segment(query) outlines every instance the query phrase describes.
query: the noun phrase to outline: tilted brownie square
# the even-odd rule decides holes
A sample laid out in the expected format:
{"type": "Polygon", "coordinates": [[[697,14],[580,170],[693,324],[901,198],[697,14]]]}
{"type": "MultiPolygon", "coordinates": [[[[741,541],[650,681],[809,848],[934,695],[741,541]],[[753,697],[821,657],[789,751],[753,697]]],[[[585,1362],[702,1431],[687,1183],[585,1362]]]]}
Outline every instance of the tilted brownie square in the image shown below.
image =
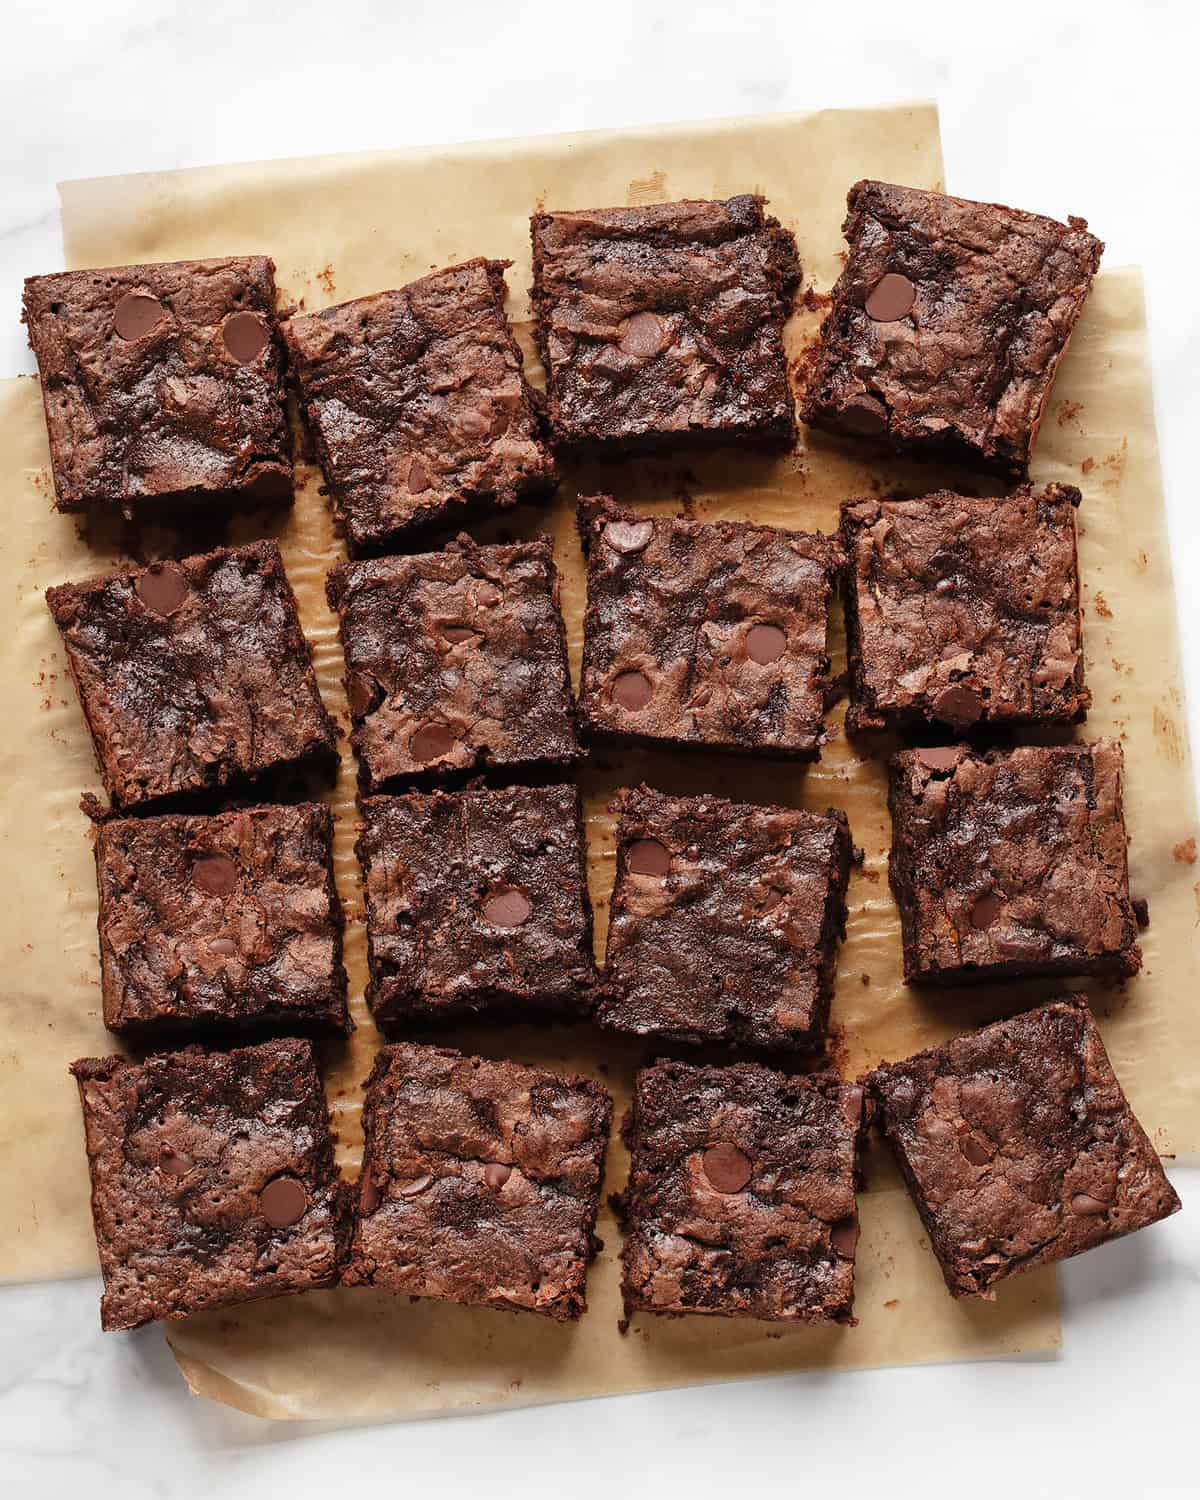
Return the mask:
{"type": "Polygon", "coordinates": [[[978,499],[943,491],[912,500],[853,500],[842,505],[842,536],[847,558],[846,613],[852,702],[846,720],[848,729],[900,728],[941,723],[960,733],[977,726],[1069,723],[1085,718],[1091,697],[1085,687],[1075,515],[1081,496],[1072,486],[1051,485],[1039,492],[1027,485],[1005,499],[978,499]]]}
{"type": "Polygon", "coordinates": [[[351,1250],[342,1278],[346,1285],[372,1285],[398,1293],[574,1320],[586,1310],[586,1271],[598,1245],[593,1234],[611,1117],[611,1099],[601,1086],[583,1077],[567,1077],[506,1061],[494,1062],[430,1046],[392,1045],[380,1051],[367,1086],[363,1115],[365,1141],[351,1250]]]}
{"type": "Polygon", "coordinates": [[[1135,912],[1130,899],[1122,791],[1123,753],[1116,742],[1098,741],[1091,745],[1033,746],[976,754],[959,745],[902,751],[891,760],[889,802],[894,826],[889,872],[901,919],[905,979],[917,982],[950,983],[1047,975],[1100,975],[1119,980],[1137,973],[1141,963],[1135,912]]]}
{"type": "Polygon", "coordinates": [[[863,1116],[863,1089],[824,1075],[787,1076],[754,1064],[699,1068],[676,1062],[660,1062],[637,1074],[632,1108],[623,1129],[631,1155],[629,1183],[620,1201],[626,1237],[622,1254],[625,1309],[671,1315],[696,1313],[821,1324],[851,1322],[858,1229],[855,1194],[863,1116]]]}
{"type": "Polygon", "coordinates": [[[791,444],[796,430],[782,332],[800,276],[794,237],[764,212],[764,199],[744,194],[724,201],[685,201],[628,208],[534,214],[531,223],[534,277],[532,299],[547,382],[548,410],[554,442],[577,450],[619,454],[688,443],[791,444]]]}
{"type": "Polygon", "coordinates": [[[831,595],[842,555],[834,539],[736,522],[704,524],[678,518],[636,516],[602,496],[580,506],[579,522],[587,557],[588,600],[585,618],[580,714],[585,731],[598,737],[815,759],[824,740],[823,719],[831,691],[827,645],[831,595]]]}
{"type": "Polygon", "coordinates": [[[353,725],[352,740],[364,789],[478,768],[568,764],[579,757],[558,581],[549,539],[480,547],[464,536],[440,552],[338,565],[329,575],[326,593],[338,615],[353,725]]]}
{"type": "Polygon", "coordinates": [[[1021,1270],[1067,1258],[1166,1218],[1181,1207],[1149,1140],[1130,1109],[1083,996],[1070,996],[896,1063],[881,1066],[868,1080],[881,1124],[914,1199],[950,1292],[957,1297],[987,1295],[997,1282],[1021,1270]]]}
{"type": "Polygon", "coordinates": [[[848,260],[836,286],[800,414],[812,426],[863,437],[916,457],[962,459],[1005,474],[1024,476],[1057,370],[1105,248],[1077,217],[1065,223],[1004,207],[868,180],[851,188],[843,233],[849,246],[848,260]]]}
{"type": "Polygon", "coordinates": [[[134,807],[174,795],[227,788],[270,772],[310,765],[326,770],[336,763],[335,730],[321,700],[293,594],[276,543],[259,542],[47,590],[47,602],[64,641],[68,663],[95,746],[106,789],[119,807],[134,807]]]}
{"type": "Polygon", "coordinates": [[[454,526],[469,518],[552,492],[557,480],[523,368],[522,356],[504,312],[506,262],[476,259],[395,289],[286,321],[284,329],[304,413],[351,552],[356,555],[395,548],[423,529],[454,526]]]}
{"type": "Polygon", "coordinates": [[[278,1039],[233,1051],[206,1053],[195,1047],[133,1063],[118,1057],[81,1059],[70,1068],[79,1085],[92,1186],[92,1212],[104,1283],[100,1317],[104,1330],[117,1330],[263,1298],[333,1285],[346,1239],[343,1195],[335,1167],[327,1106],[311,1042],[278,1039]]]}
{"type": "Polygon", "coordinates": [[[333,816],[325,805],[260,806],[213,816],[170,816],[113,820],[100,824],[95,847],[99,894],[99,938],[105,1026],[138,1042],[229,1033],[346,1033],[351,1029],[342,956],[343,915],[333,879],[333,816]]]}
{"type": "Polygon", "coordinates": [[[458,1019],[465,1016],[576,1019],[592,1010],[595,984],[591,911],[586,882],[580,796],[574,786],[552,786],[369,798],[362,803],[364,827],[356,847],[363,868],[370,977],[366,998],[381,1029],[458,1019]]]}
{"type": "Polygon", "coordinates": [[[79,511],[95,507],[148,512],[169,504],[239,500],[256,503],[291,499],[293,478],[290,434],[286,415],[282,346],[278,332],[273,262],[265,257],[242,257],[75,271],[26,279],[23,315],[40,372],[58,510],[79,511]]]}
{"type": "Polygon", "coordinates": [[[623,1032],[683,1042],[726,1042],[770,1049],[815,1047],[824,1039],[834,979],[837,944],[845,929],[848,876],[853,852],[845,814],[832,810],[822,815],[781,807],[738,804],[714,797],[671,797],[644,786],[617,794],[617,862],[599,1018],[602,1025],[623,1032]]]}

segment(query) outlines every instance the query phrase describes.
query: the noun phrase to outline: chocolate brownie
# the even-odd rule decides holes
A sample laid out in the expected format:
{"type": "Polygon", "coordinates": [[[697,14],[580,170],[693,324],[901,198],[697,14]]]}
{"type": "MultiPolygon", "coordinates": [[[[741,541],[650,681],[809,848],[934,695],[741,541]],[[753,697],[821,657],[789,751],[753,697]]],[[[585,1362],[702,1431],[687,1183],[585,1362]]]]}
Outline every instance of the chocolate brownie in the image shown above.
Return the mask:
{"type": "Polygon", "coordinates": [[[855,1192],[863,1117],[863,1089],[823,1075],[792,1077],[752,1064],[700,1068],[665,1060],[637,1073],[632,1110],[623,1127],[631,1157],[629,1183],[620,1201],[626,1236],[622,1254],[626,1313],[639,1309],[662,1314],[700,1313],[814,1323],[851,1322],[858,1227],[855,1192]]]}
{"type": "Polygon", "coordinates": [[[47,602],[64,641],[68,663],[95,746],[105,786],[116,804],[129,808],[174,795],[222,788],[271,772],[308,764],[327,769],[336,762],[335,729],[321,701],[293,595],[275,542],[259,542],[46,590],[47,602]]]}
{"type": "Polygon", "coordinates": [[[92,1212],[104,1283],[100,1317],[104,1330],[131,1329],[147,1322],[333,1284],[344,1242],[343,1195],[335,1167],[327,1106],[311,1042],[276,1040],[227,1052],[206,1053],[197,1048],[151,1057],[138,1065],[118,1057],[79,1059],[71,1068],[79,1086],[92,1185],[92,1212]]]}
{"type": "Polygon", "coordinates": [[[830,538],[735,522],[704,524],[677,518],[636,516],[602,496],[581,505],[578,518],[587,556],[588,584],[580,706],[582,724],[591,736],[815,759],[824,740],[822,722],[830,691],[827,634],[832,590],[842,554],[830,538]]]}
{"type": "Polygon", "coordinates": [[[723,201],[684,201],[631,208],[534,214],[531,221],[534,279],[531,296],[546,377],[549,416],[554,442],[578,450],[617,454],[687,443],[791,444],[796,426],[781,332],[800,276],[794,237],[764,212],[764,199],[746,194],[723,201]]]}
{"type": "Polygon", "coordinates": [[[810,1047],[823,1041],[834,979],[837,944],[845,929],[847,880],[853,853],[845,814],[833,811],[820,815],[789,808],[738,804],[715,797],[671,797],[643,786],[617,794],[617,862],[599,1018],[603,1026],[638,1035],[694,1043],[720,1041],[771,1049],[810,1047]]]}
{"type": "Polygon", "coordinates": [[[343,564],[331,571],[326,588],[330,604],[337,612],[347,667],[346,685],[354,725],[352,737],[364,790],[377,790],[385,784],[479,768],[542,764],[562,766],[578,758],[563,619],[559,608],[559,583],[549,538],[498,546],[478,546],[465,536],[440,552],[343,564]]]}
{"type": "Polygon", "coordinates": [[[99,937],[104,1017],[107,1028],[139,1042],[174,1037],[255,1031],[345,1033],[351,1029],[342,956],[342,912],[333,879],[331,811],[320,804],[256,807],[214,816],[169,816],[115,820],[100,824],[95,847],[99,893],[99,937]]]}
{"type": "Polygon", "coordinates": [[[366,996],[376,1021],[386,1031],[408,1023],[452,1021],[467,1016],[574,1019],[589,1012],[594,1001],[595,976],[579,792],[572,786],[491,790],[473,786],[462,792],[367,798],[362,804],[363,830],[356,847],[363,868],[370,977],[366,996]]]}
{"type": "Polygon", "coordinates": [[[505,262],[477,258],[405,286],[286,321],[284,329],[304,413],[352,554],[396,548],[425,527],[454,525],[468,516],[509,507],[524,497],[549,494],[557,484],[553,462],[540,437],[540,421],[505,311],[505,262]]]}
{"type": "Polygon", "coordinates": [[[368,1082],[363,1114],[365,1140],[351,1251],[341,1279],[348,1285],[372,1285],[399,1293],[573,1320],[586,1311],[586,1270],[599,1244],[594,1235],[612,1103],[603,1087],[583,1077],[567,1077],[506,1061],[489,1061],[448,1049],[400,1044],[381,1049],[368,1082]]]}
{"type": "Polygon", "coordinates": [[[1005,474],[1024,475],[1055,375],[1105,248],[1078,217],[1064,223],[1004,207],[873,181],[859,181],[850,191],[843,231],[850,251],[822,329],[816,364],[802,405],[802,418],[811,425],[866,438],[912,456],[962,459],[1005,474]]]}
{"type": "Polygon", "coordinates": [[[959,733],[979,726],[1074,722],[1084,718],[1091,699],[1084,683],[1075,515],[1081,496],[1076,488],[1054,484],[1039,492],[1027,485],[1005,499],[978,499],[943,491],[912,500],[852,500],[842,506],[842,536],[847,557],[846,616],[852,702],[847,714],[848,729],[900,728],[941,722],[959,733]]]}
{"type": "Polygon", "coordinates": [[[1141,961],[1134,907],[1130,902],[1122,791],[1123,753],[1116,742],[1099,741],[1089,745],[1030,746],[975,755],[961,745],[901,751],[891,759],[889,803],[894,824],[889,877],[900,910],[906,980],[917,982],[950,983],[1035,976],[1099,974],[1116,980],[1137,974],[1141,961]]]}
{"type": "Polygon", "coordinates": [[[877,1070],[868,1080],[882,1126],[915,1201],[950,1292],[956,1297],[986,1295],[998,1280],[1030,1267],[1062,1260],[1166,1218],[1181,1206],[1143,1129],[1130,1110],[1083,996],[1070,996],[877,1070]]]}
{"type": "Polygon", "coordinates": [[[274,264],[266,257],[242,257],[77,271],[26,279],[23,315],[40,372],[58,510],[79,511],[94,507],[144,511],[179,502],[198,503],[237,498],[258,503],[291,499],[293,478],[290,435],[285,408],[282,347],[276,322],[274,264]]]}

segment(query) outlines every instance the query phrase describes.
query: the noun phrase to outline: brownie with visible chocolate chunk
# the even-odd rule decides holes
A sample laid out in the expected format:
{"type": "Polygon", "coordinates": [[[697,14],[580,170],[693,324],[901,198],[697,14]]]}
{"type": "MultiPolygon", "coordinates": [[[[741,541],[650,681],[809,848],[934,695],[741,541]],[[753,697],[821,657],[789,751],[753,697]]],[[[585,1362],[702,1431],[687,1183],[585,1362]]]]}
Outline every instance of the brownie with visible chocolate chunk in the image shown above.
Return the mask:
{"type": "Polygon", "coordinates": [[[782,335],[800,273],[794,237],[764,212],[763,198],[743,195],[722,201],[688,201],[603,210],[538,213],[531,220],[534,278],[531,296],[547,383],[548,411],[554,442],[577,451],[617,454],[699,443],[790,445],[795,436],[795,418],[782,335]]]}
{"type": "Polygon", "coordinates": [[[889,801],[894,828],[888,873],[901,916],[905,979],[916,982],[951,983],[1039,976],[1096,974],[1119,980],[1136,974],[1141,964],[1135,912],[1130,900],[1122,786],[1123,752],[1116,742],[1022,747],[976,754],[961,745],[902,751],[891,759],[889,801]]]}
{"type": "Polygon", "coordinates": [[[638,1035],[690,1043],[725,1042],[767,1049],[811,1048],[823,1042],[834,980],[837,945],[845,930],[848,876],[853,852],[845,814],[733,803],[717,797],[673,797],[643,786],[620,791],[615,802],[617,857],[599,1020],[607,1028],[638,1035]]]}
{"type": "Polygon", "coordinates": [[[343,915],[332,873],[333,813],[320,804],[255,807],[212,816],[165,816],[111,820],[99,825],[95,847],[99,894],[99,939],[104,1021],[109,1029],[142,1044],[171,1038],[269,1032],[345,1034],[352,1028],[347,1007],[347,978],[342,962],[343,915]]]}
{"type": "Polygon", "coordinates": [[[276,542],[263,541],[46,590],[47,603],[64,641],[68,665],[93,739],[106,789],[116,805],[130,809],[181,794],[218,791],[281,770],[310,766],[327,771],[336,764],[335,730],[321,700],[293,595],[276,542]]]}
{"type": "Polygon", "coordinates": [[[854,500],[843,503],[841,532],[847,560],[845,599],[852,702],[845,719],[849,730],[899,728],[941,723],[958,733],[991,726],[1071,723],[1085,718],[1091,697],[1085,687],[1075,513],[1082,497],[1075,487],[1053,484],[1040,491],[1026,485],[1005,499],[973,498],[942,490],[913,500],[854,500]]]}
{"type": "Polygon", "coordinates": [[[832,591],[842,559],[836,540],[739,522],[706,524],[675,517],[637,516],[601,496],[580,505],[579,524],[587,556],[587,587],[580,713],[585,732],[596,737],[815,759],[824,740],[823,717],[831,691],[827,637],[832,591]]]}
{"type": "Polygon", "coordinates": [[[557,482],[553,461],[541,438],[539,415],[505,311],[505,261],[475,259],[395,289],[286,321],[283,328],[306,420],[352,555],[395,549],[419,532],[513,506],[521,499],[551,494],[557,482]]]}
{"type": "Polygon", "coordinates": [[[286,414],[283,353],[276,320],[274,263],[267,257],[240,257],[85,270],[28,278],[24,287],[24,319],[40,372],[57,506],[62,512],[101,508],[150,513],[168,504],[189,503],[291,501],[293,478],[290,434],[286,414]]]}
{"type": "Polygon", "coordinates": [[[1020,1270],[1065,1259],[1165,1218],[1181,1207],[1146,1134],[1128,1106],[1084,996],[1069,996],[875,1071],[867,1081],[882,1126],[913,1197],[952,1295],[987,1296],[996,1282],[1020,1270]]]}
{"type": "Polygon", "coordinates": [[[378,1025],[386,1031],[411,1023],[435,1023],[468,1017],[572,1020],[591,1012],[595,989],[591,910],[586,881],[580,795],[574,786],[492,789],[475,786],[454,794],[439,792],[367,799],[362,803],[363,829],[356,848],[363,869],[369,965],[368,1003],[378,1025]]]}
{"type": "Polygon", "coordinates": [[[862,1088],[825,1075],[788,1076],[755,1064],[698,1067],[663,1060],[637,1073],[632,1107],[623,1128],[631,1156],[629,1183],[619,1202],[626,1234],[622,1255],[624,1308],[670,1315],[694,1313],[822,1324],[851,1322],[858,1229],[855,1194],[864,1108],[862,1088]]]}
{"type": "Polygon", "coordinates": [[[105,1330],[131,1329],[156,1319],[177,1319],[196,1312],[334,1284],[346,1238],[343,1194],[334,1161],[328,1109],[311,1042],[275,1039],[252,1047],[208,1054],[195,1047],[133,1063],[118,1057],[80,1059],[70,1067],[79,1087],[92,1186],[92,1212],[104,1283],[100,1322],[105,1330]]]}
{"type": "Polygon", "coordinates": [[[440,552],[341,564],[329,573],[327,595],[337,615],[347,668],[346,685],[354,725],[352,737],[364,790],[373,791],[392,783],[484,768],[568,764],[579,757],[558,581],[549,537],[506,545],[480,546],[464,535],[440,552]]]}
{"type": "Polygon", "coordinates": [[[398,1044],[381,1049],[368,1082],[363,1112],[364,1147],[351,1250],[341,1278],[346,1285],[370,1285],[403,1294],[544,1315],[559,1321],[577,1320],[586,1310],[586,1270],[599,1244],[594,1235],[612,1108],[608,1092],[591,1080],[429,1046],[398,1044]]]}
{"type": "Polygon", "coordinates": [[[1064,222],[1004,207],[865,179],[850,189],[844,230],[849,256],[836,286],[800,414],[811,425],[864,438],[915,457],[961,459],[1004,474],[1024,476],[1056,373],[1105,248],[1078,217],[1064,222]]]}

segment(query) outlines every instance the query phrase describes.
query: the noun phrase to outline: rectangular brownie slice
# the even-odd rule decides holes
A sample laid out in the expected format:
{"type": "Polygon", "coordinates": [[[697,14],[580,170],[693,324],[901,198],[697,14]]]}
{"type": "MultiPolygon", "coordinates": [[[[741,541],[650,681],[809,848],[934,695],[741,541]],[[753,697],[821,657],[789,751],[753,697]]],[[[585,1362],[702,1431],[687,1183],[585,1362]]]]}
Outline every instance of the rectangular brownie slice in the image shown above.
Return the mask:
{"type": "Polygon", "coordinates": [[[622,1128],[631,1154],[629,1182],[620,1202],[626,1237],[622,1254],[625,1313],[641,1310],[670,1315],[693,1313],[822,1324],[851,1322],[858,1227],[855,1195],[863,1117],[863,1089],[826,1075],[788,1076],[751,1063],[702,1068],[664,1060],[637,1073],[632,1109],[622,1128]]]}
{"type": "Polygon", "coordinates": [[[1136,974],[1142,961],[1128,885],[1127,844],[1122,805],[1123,752],[1117,742],[1099,741],[1089,745],[1033,746],[976,754],[961,745],[903,751],[891,758],[889,801],[894,828],[888,873],[901,916],[905,979],[916,982],[951,983],[1048,975],[1096,974],[1119,980],[1136,974]]]}
{"type": "Polygon", "coordinates": [[[293,595],[276,542],[263,541],[46,590],[47,602],[64,642],[68,664],[95,746],[106,789],[115,803],[128,809],[174,795],[225,788],[276,771],[314,764],[325,770],[336,764],[335,730],[321,700],[293,595]]]}
{"type": "Polygon", "coordinates": [[[259,806],[214,816],[169,816],[115,820],[100,824],[95,846],[99,896],[99,941],[105,1026],[142,1044],[174,1037],[251,1032],[348,1033],[347,978],[342,962],[343,914],[334,883],[332,855],[333,816],[325,805],[259,806]]]}
{"type": "Polygon", "coordinates": [[[618,454],[688,443],[791,443],[796,430],[782,332],[801,275],[793,235],[765,213],[762,197],[743,195],[723,201],[685,201],[628,208],[534,214],[531,220],[534,278],[531,295],[547,382],[548,410],[554,441],[571,449],[618,454]]]}
{"type": "Polygon", "coordinates": [[[594,1001],[595,974],[579,792],[574,786],[490,790],[476,786],[461,792],[368,798],[362,803],[363,827],[356,849],[363,869],[370,977],[366,996],[377,1024],[387,1032],[401,1026],[465,1018],[575,1019],[590,1012],[594,1001]]]}
{"type": "Polygon", "coordinates": [[[118,1057],[82,1059],[71,1065],[80,1093],[92,1186],[92,1210],[104,1284],[100,1319],[105,1330],[131,1329],[155,1319],[178,1319],[194,1312],[332,1285],[345,1239],[342,1191],[335,1167],[327,1106],[311,1042],[276,1040],[227,1052],[206,1053],[195,1047],[133,1063],[118,1057]]]}
{"type": "Polygon", "coordinates": [[[290,433],[286,415],[283,353],[276,320],[274,266],[270,258],[253,256],[83,270],[26,279],[23,316],[40,372],[57,503],[62,512],[99,508],[152,510],[170,503],[238,498],[250,504],[291,499],[293,478],[290,433]]]}
{"type": "Polygon", "coordinates": [[[1074,487],[1053,484],[1040,491],[1026,485],[1005,499],[973,498],[945,491],[910,500],[854,500],[843,503],[841,532],[847,559],[845,599],[852,703],[847,715],[848,730],[898,728],[941,723],[960,733],[976,726],[1069,723],[1085,718],[1091,697],[1085,687],[1075,513],[1082,497],[1074,487]]]}
{"type": "Polygon", "coordinates": [[[1181,1206],[1145,1133],[1130,1109],[1083,996],[1069,996],[902,1061],[881,1066],[867,1080],[884,1131],[910,1190],[951,1293],[956,1297],[988,1295],[996,1282],[1019,1271],[1072,1256],[1166,1218],[1181,1206]]]}
{"type": "Polygon", "coordinates": [[[821,331],[817,360],[802,405],[802,419],[811,425],[866,438],[911,456],[962,459],[1005,474],[1024,476],[1057,370],[1105,248],[1080,218],[1059,221],[1005,207],[865,179],[851,187],[843,230],[850,251],[821,331]]]}
{"type": "Polygon", "coordinates": [[[558,481],[552,460],[541,439],[539,418],[504,308],[506,261],[476,259],[394,289],[287,321],[283,326],[303,409],[349,547],[353,555],[395,549],[424,528],[452,526],[477,515],[510,507],[522,498],[550,494],[558,481]]]}
{"type": "Polygon", "coordinates": [[[377,790],[387,784],[480,768],[541,764],[562,766],[579,758],[557,573],[549,537],[509,545],[479,546],[465,536],[440,552],[338,565],[328,576],[327,595],[336,613],[347,667],[346,684],[353,722],[352,741],[364,790],[377,790]]]}
{"type": "Polygon", "coordinates": [[[725,1042],[769,1049],[813,1047],[823,1042],[833,987],[837,945],[845,930],[847,881],[853,852],[845,814],[832,810],[822,815],[781,807],[738,804],[715,797],[671,797],[644,786],[620,791],[612,809],[617,812],[617,866],[598,1019],[605,1028],[683,1043],[725,1042]]]}
{"type": "Polygon", "coordinates": [[[594,1233],[611,1116],[611,1098],[601,1086],[584,1077],[568,1077],[506,1061],[490,1061],[435,1047],[399,1044],[382,1048],[367,1084],[363,1115],[365,1142],[350,1255],[341,1278],[346,1285],[370,1285],[409,1295],[545,1315],[560,1321],[577,1320],[586,1310],[586,1271],[598,1245],[594,1233]]]}
{"type": "Polygon", "coordinates": [[[590,736],[816,759],[824,741],[823,718],[831,690],[827,644],[831,597],[842,558],[836,540],[737,522],[704,524],[678,518],[636,516],[601,496],[580,505],[579,523],[587,558],[587,602],[579,715],[590,736]]]}

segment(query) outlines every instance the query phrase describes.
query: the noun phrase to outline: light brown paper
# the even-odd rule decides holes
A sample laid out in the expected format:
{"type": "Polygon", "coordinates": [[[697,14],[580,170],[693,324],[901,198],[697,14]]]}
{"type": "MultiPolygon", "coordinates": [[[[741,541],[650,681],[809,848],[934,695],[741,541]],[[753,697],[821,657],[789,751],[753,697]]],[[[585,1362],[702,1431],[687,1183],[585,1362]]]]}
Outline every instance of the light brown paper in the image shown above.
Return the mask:
{"type": "MultiPolygon", "coordinates": [[[[68,185],[63,194],[68,264],[78,266],[264,249],[276,258],[282,288],[313,307],[400,283],[428,267],[477,254],[512,257],[510,311],[527,346],[528,214],[535,202],[570,207],[760,190],[797,234],[808,280],[825,289],[836,276],[845,188],[861,174],[940,186],[940,159],[933,110],[914,108],[707,125],[423,152],[247,166],[68,185]]],[[[627,1339],[616,1334],[618,1233],[606,1209],[599,1228],[607,1244],[589,1282],[591,1311],[578,1328],[349,1290],[281,1300],[172,1325],[169,1336],[193,1389],[268,1416],[355,1418],[554,1399],[804,1368],[917,1362],[1054,1349],[1059,1336],[1051,1271],[1015,1278],[993,1306],[952,1303],[891,1169],[880,1163],[862,1205],[857,1329],[825,1332],[726,1320],[637,1320],[627,1339]]],[[[1200,1120],[1185,1074],[1196,1040],[1193,871],[1170,855],[1195,830],[1138,278],[1103,276],[1064,365],[1039,450],[1037,478],[1071,478],[1085,489],[1082,552],[1090,599],[1089,668],[1098,706],[1088,730],[1126,732],[1134,881],[1153,907],[1145,974],[1122,995],[1100,1001],[1115,1062],[1161,1150],[1196,1150],[1200,1120]]],[[[10,715],[11,851],[25,851],[24,877],[0,916],[15,954],[13,1056],[0,1059],[0,1178],[9,1208],[0,1230],[0,1275],[79,1271],[93,1262],[77,1111],[63,1065],[81,1051],[110,1049],[97,1019],[93,873],[76,792],[97,785],[82,720],[61,680],[30,686],[38,671],[62,672],[40,593],[46,583],[108,568],[120,555],[119,540],[81,545],[69,520],[49,514],[44,444],[32,381],[0,396],[10,448],[31,473],[5,496],[13,530],[4,597],[18,599],[15,627],[0,644],[10,715]]],[[[920,998],[900,984],[898,928],[886,883],[887,818],[881,769],[837,740],[811,772],[719,758],[631,754],[585,770],[592,883],[601,940],[611,879],[611,830],[603,805],[611,787],[641,775],[658,785],[846,809],[867,862],[854,880],[834,1011],[849,1072],[1036,999],[1039,989],[920,998]]],[[[834,443],[818,439],[790,460],[712,456],[617,466],[573,476],[553,508],[520,512],[505,525],[522,535],[544,527],[555,534],[574,668],[578,662],[583,579],[570,506],[575,493],[604,487],[633,502],[672,507],[685,490],[695,512],[829,530],[842,495],[905,483],[916,493],[946,476],[897,464],[864,464],[834,443]]],[[[342,1161],[353,1170],[359,1153],[358,1091],[378,1039],[360,1004],[365,961],[352,842],[352,767],[347,756],[338,793],[338,880],[352,920],[347,959],[360,1029],[350,1046],[328,1051],[342,1161]]],[[[311,473],[281,539],[328,705],[345,721],[338,650],[319,584],[338,547],[311,473]]],[[[620,1111],[642,1050],[584,1029],[475,1028],[454,1034],[463,1047],[592,1072],[612,1087],[620,1111]]],[[[790,348],[799,356],[820,320],[816,310],[794,319],[790,348]]],[[[625,1152],[614,1140],[605,1190],[624,1182],[625,1152]]]]}

